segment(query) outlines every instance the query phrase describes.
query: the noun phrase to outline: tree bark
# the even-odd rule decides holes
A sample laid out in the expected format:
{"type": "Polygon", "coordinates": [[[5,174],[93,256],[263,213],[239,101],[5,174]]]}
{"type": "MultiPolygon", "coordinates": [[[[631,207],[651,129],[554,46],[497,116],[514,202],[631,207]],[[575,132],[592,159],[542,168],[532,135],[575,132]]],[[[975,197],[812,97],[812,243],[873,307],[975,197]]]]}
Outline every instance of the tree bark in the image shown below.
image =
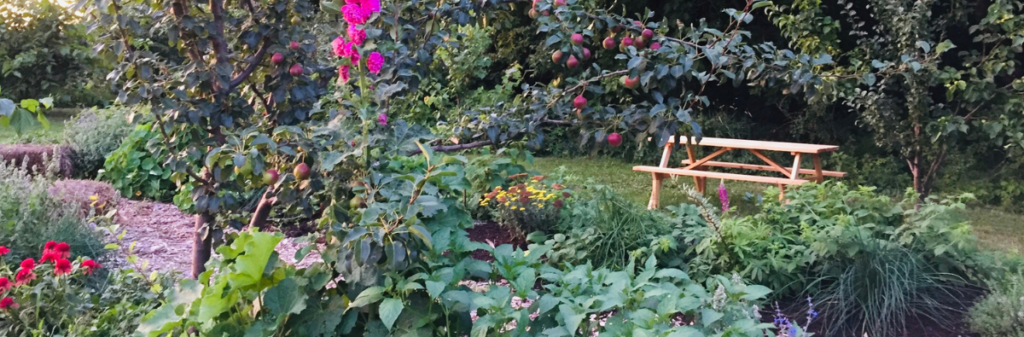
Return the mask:
{"type": "Polygon", "coordinates": [[[214,221],[214,216],[206,212],[195,215],[195,221],[193,237],[194,242],[193,247],[192,277],[195,279],[206,270],[205,263],[211,258],[212,240],[212,236],[208,228],[210,224],[214,221]]]}
{"type": "Polygon", "coordinates": [[[271,196],[272,190],[268,189],[262,196],[253,215],[250,220],[249,227],[252,228],[256,228],[260,231],[266,230],[267,220],[276,198],[271,196]]]}

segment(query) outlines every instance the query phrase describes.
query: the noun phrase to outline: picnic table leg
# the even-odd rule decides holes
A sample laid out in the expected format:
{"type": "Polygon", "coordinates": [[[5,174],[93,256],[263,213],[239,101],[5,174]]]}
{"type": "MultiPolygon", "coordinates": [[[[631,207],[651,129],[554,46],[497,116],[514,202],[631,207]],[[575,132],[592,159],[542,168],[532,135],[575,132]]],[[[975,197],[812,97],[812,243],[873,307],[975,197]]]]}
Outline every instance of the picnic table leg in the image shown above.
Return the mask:
{"type": "MultiPolygon", "coordinates": [[[[702,177],[693,177],[695,186],[697,192],[703,194],[706,188],[706,178],[702,177]]],[[[695,154],[695,150],[691,144],[687,143],[686,145],[688,158],[690,163],[694,163],[698,160],[695,154]]],[[[695,170],[700,170],[700,167],[696,167],[695,170]]]]}
{"type": "MultiPolygon", "coordinates": [[[[650,200],[649,199],[648,209],[656,209],[659,207],[660,197],[660,190],[662,185],[663,175],[656,173],[652,173],[652,192],[650,200]]],[[[667,142],[663,151],[663,156],[658,167],[667,168],[672,151],[673,142],[667,142]]]]}
{"type": "Polygon", "coordinates": [[[812,156],[815,173],[815,178],[817,182],[818,183],[822,183],[824,181],[821,163],[820,158],[818,154],[813,154],[812,156]]]}

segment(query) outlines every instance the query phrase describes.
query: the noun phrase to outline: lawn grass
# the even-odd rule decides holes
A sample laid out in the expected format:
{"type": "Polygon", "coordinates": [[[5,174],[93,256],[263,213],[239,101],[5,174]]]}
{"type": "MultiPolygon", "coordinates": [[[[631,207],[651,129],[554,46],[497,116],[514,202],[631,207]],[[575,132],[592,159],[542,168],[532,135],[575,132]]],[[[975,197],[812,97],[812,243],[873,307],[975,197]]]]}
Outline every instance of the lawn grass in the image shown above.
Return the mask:
{"type": "Polygon", "coordinates": [[[58,115],[54,116],[46,116],[51,126],[47,129],[43,129],[37,122],[35,127],[25,131],[20,137],[11,127],[0,127],[0,144],[18,144],[22,143],[45,144],[55,144],[63,142],[63,134],[65,127],[65,123],[72,117],[63,115],[58,115]]]}
{"type": "MultiPolygon", "coordinates": [[[[652,182],[650,174],[632,171],[633,164],[612,158],[596,157],[573,158],[541,157],[535,159],[531,168],[543,174],[557,172],[560,167],[565,167],[567,176],[572,180],[583,182],[590,180],[597,184],[610,186],[616,189],[621,195],[642,205],[646,205],[650,196],[652,182]]],[[[985,207],[972,207],[967,209],[967,215],[982,246],[989,249],[1016,252],[1024,252],[1024,215],[1012,213],[997,209],[985,207]]],[[[769,188],[775,188],[771,185],[736,181],[724,181],[734,214],[740,215],[751,214],[757,210],[752,199],[769,188]]],[[[693,179],[689,177],[676,177],[666,180],[662,188],[660,203],[662,207],[690,201],[683,191],[684,186],[693,186],[693,179]]],[[[704,196],[716,205],[720,205],[717,194],[718,181],[707,181],[708,189],[704,196]]]]}

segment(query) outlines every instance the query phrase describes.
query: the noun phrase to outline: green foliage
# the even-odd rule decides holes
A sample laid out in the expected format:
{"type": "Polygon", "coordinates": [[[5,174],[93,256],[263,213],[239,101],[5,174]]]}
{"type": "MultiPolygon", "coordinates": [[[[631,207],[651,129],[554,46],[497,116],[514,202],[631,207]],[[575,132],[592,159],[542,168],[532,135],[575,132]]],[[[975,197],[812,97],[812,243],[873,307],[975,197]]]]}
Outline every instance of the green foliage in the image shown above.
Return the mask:
{"type": "Polygon", "coordinates": [[[88,226],[86,221],[79,218],[79,205],[67,203],[50,193],[57,165],[52,161],[47,163],[47,173],[32,176],[25,168],[14,167],[9,164],[0,164],[0,221],[0,246],[5,246],[12,250],[8,259],[21,259],[35,256],[37,251],[41,249],[46,241],[54,240],[67,242],[77,249],[73,252],[76,256],[80,254],[97,258],[104,254],[103,245],[100,235],[88,226]]]}
{"type": "Polygon", "coordinates": [[[6,98],[0,98],[0,126],[5,128],[10,127],[20,136],[37,123],[41,125],[44,129],[49,128],[49,123],[43,113],[46,108],[52,107],[54,98],[48,97],[41,99],[34,99],[30,98],[22,99],[18,103],[6,98]]]}
{"type": "Polygon", "coordinates": [[[588,183],[585,192],[581,192],[563,213],[558,226],[558,234],[554,234],[546,243],[554,248],[549,257],[552,263],[584,264],[590,262],[598,266],[622,268],[644,251],[653,240],[669,233],[669,218],[660,212],[648,210],[644,207],[622,197],[610,187],[588,183]]]}
{"type": "Polygon", "coordinates": [[[910,250],[899,246],[883,247],[865,250],[858,258],[837,274],[815,279],[808,293],[812,293],[817,304],[817,309],[825,313],[823,326],[827,329],[825,335],[861,336],[865,334],[871,336],[894,336],[904,333],[913,322],[924,322],[937,328],[953,331],[965,312],[964,307],[969,304],[964,281],[955,275],[936,271],[928,260],[922,258],[910,250]]]}
{"type": "Polygon", "coordinates": [[[95,35],[90,33],[86,24],[69,8],[55,1],[12,0],[5,1],[0,11],[0,85],[7,90],[7,95],[17,100],[52,95],[60,105],[93,105],[101,102],[110,95],[102,93],[102,77],[110,66],[105,59],[92,50],[91,40],[95,35]]]}
{"type": "Polygon", "coordinates": [[[90,109],[82,112],[74,118],[66,122],[66,127],[64,131],[64,143],[71,147],[74,172],[79,178],[93,178],[104,165],[107,156],[119,148],[122,142],[132,130],[132,126],[127,121],[127,108],[109,108],[105,109],[90,109]]]}
{"type": "Polygon", "coordinates": [[[152,152],[148,146],[154,143],[159,143],[163,140],[161,135],[157,132],[152,130],[153,125],[148,123],[139,125],[127,135],[117,148],[106,157],[103,168],[98,175],[98,179],[108,182],[123,195],[133,198],[147,198],[162,201],[170,200],[174,193],[176,186],[171,177],[173,171],[164,164],[168,154],[159,147],[155,147],[152,152]]]}
{"type": "Polygon", "coordinates": [[[683,232],[684,242],[696,242],[687,249],[693,257],[689,262],[691,273],[699,275],[735,272],[755,282],[767,284],[783,294],[802,291],[808,284],[807,275],[821,274],[831,276],[844,272],[850,264],[882,249],[898,247],[909,250],[915,257],[928,261],[939,272],[971,277],[983,277],[988,272],[978,251],[969,225],[962,218],[963,198],[945,199],[928,199],[915,208],[916,194],[909,193],[901,204],[868,188],[853,189],[842,183],[827,183],[801,186],[787,191],[788,203],[782,205],[772,193],[765,195],[761,213],[737,218],[727,217],[719,221],[705,212],[705,225],[686,228],[683,232]]]}
{"type": "Polygon", "coordinates": [[[1019,337],[1024,336],[1024,289],[1024,275],[1016,274],[990,284],[991,292],[981,299],[970,309],[969,326],[971,331],[983,337],[1019,337]]]}

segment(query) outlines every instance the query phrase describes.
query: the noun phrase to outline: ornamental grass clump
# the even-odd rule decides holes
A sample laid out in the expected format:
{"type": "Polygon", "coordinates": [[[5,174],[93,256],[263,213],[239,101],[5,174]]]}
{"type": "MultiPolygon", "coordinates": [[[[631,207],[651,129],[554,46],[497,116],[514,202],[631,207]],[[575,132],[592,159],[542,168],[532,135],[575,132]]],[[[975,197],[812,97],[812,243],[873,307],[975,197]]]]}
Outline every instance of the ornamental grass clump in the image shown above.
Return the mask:
{"type": "Polygon", "coordinates": [[[544,176],[534,176],[525,182],[510,186],[506,188],[499,186],[484,196],[480,203],[481,207],[489,207],[495,220],[501,225],[511,230],[521,237],[536,231],[546,231],[557,224],[559,212],[564,206],[565,202],[573,196],[560,184],[556,183],[549,185],[543,181],[544,176]]]}

